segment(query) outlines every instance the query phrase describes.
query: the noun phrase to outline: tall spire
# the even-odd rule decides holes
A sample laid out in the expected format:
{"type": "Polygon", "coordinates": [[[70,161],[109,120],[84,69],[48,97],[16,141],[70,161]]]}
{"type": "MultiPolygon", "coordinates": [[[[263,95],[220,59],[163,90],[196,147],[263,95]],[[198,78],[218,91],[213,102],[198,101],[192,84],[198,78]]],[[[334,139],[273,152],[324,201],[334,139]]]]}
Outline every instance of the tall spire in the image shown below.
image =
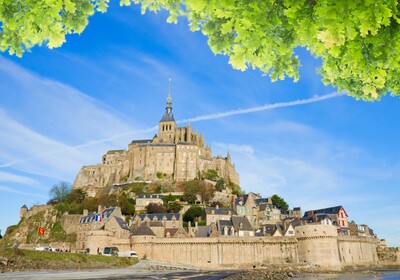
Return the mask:
{"type": "Polygon", "coordinates": [[[175,121],[172,112],[172,100],[170,87],[171,79],[170,77],[169,82],[168,89],[168,93],[166,105],[165,110],[166,108],[166,110],[161,120],[161,122],[166,121],[175,121]]]}
{"type": "Polygon", "coordinates": [[[169,78],[168,90],[168,94],[167,98],[166,107],[167,112],[170,113],[172,110],[172,104],[171,89],[170,91],[171,85],[171,78],[169,78]]]}

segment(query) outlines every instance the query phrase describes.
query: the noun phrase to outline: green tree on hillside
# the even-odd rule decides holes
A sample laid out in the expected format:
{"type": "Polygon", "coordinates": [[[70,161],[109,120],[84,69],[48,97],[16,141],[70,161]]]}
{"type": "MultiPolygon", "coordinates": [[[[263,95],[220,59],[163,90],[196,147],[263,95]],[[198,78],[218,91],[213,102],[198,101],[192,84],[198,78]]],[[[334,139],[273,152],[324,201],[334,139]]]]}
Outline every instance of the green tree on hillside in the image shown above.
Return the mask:
{"type": "Polygon", "coordinates": [[[66,202],[71,203],[81,204],[86,197],[87,197],[87,193],[81,189],[72,189],[69,194],[68,194],[66,198],[66,202]]]}
{"type": "MultiPolygon", "coordinates": [[[[120,5],[141,4],[143,14],[148,10],[156,12],[162,9],[169,11],[168,22],[176,22],[179,16],[187,17],[191,31],[200,30],[208,39],[208,44],[214,53],[229,56],[229,63],[236,69],[243,71],[249,68],[258,69],[269,75],[273,81],[289,77],[297,81],[300,62],[294,52],[294,48],[303,47],[322,60],[320,71],[324,83],[332,85],[354,97],[366,100],[376,100],[388,91],[395,95],[400,95],[400,84],[398,80],[400,73],[400,43],[400,3],[395,0],[374,1],[356,0],[349,1],[341,0],[297,0],[231,1],[209,0],[152,0],[120,0],[120,5]]],[[[0,0],[0,50],[21,56],[24,51],[38,45],[46,44],[50,48],[59,47],[64,43],[66,34],[81,33],[88,23],[88,17],[97,12],[106,12],[109,0],[62,0],[35,1],[27,0],[0,0]]]]}
{"type": "Polygon", "coordinates": [[[283,198],[275,194],[271,197],[272,203],[273,205],[279,209],[284,212],[287,212],[289,210],[289,206],[288,205],[283,198]]]}
{"type": "Polygon", "coordinates": [[[185,213],[183,217],[183,221],[185,222],[189,222],[189,221],[193,223],[198,220],[198,218],[202,216],[203,210],[204,209],[199,206],[195,205],[192,205],[185,213]]]}
{"type": "Polygon", "coordinates": [[[60,203],[65,201],[70,193],[72,188],[72,186],[70,183],[63,181],[59,182],[61,183],[56,184],[55,183],[51,189],[50,188],[49,194],[51,198],[52,201],[56,203],[60,203]]]}
{"type": "Polygon", "coordinates": [[[146,206],[146,213],[149,214],[162,213],[166,213],[167,211],[167,207],[161,204],[155,203],[151,203],[146,206]]]}

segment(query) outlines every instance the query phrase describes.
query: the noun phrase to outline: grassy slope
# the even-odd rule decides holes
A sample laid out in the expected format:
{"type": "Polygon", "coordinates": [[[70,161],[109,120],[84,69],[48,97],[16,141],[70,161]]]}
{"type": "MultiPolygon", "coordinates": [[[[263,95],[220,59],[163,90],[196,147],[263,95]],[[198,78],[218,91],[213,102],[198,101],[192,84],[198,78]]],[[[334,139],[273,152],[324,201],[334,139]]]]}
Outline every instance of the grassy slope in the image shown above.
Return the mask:
{"type": "Polygon", "coordinates": [[[49,252],[13,249],[0,249],[0,269],[2,272],[7,271],[38,270],[44,269],[47,270],[82,269],[126,267],[137,263],[137,260],[128,258],[114,257],[69,253],[49,252]]]}

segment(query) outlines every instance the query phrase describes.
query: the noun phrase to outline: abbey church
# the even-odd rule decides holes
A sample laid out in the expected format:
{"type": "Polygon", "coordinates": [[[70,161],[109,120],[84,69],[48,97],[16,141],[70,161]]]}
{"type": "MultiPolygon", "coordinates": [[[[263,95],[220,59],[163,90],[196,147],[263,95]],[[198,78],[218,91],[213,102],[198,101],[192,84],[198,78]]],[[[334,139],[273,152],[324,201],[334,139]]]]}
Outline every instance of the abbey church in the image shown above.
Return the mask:
{"type": "Polygon", "coordinates": [[[94,196],[100,189],[115,185],[137,181],[156,181],[160,179],[174,181],[186,181],[201,177],[203,173],[211,169],[217,171],[219,178],[224,178],[225,182],[230,182],[239,185],[239,177],[228,153],[227,157],[213,157],[211,148],[205,144],[204,136],[191,128],[190,123],[185,127],[178,127],[175,121],[172,111],[172,100],[170,92],[168,94],[165,111],[158,125],[158,133],[152,139],[138,140],[133,140],[128,146],[128,150],[110,150],[103,156],[101,164],[86,166],[82,167],[75,180],[74,184],[74,188],[83,188],[89,195],[94,196]]]}

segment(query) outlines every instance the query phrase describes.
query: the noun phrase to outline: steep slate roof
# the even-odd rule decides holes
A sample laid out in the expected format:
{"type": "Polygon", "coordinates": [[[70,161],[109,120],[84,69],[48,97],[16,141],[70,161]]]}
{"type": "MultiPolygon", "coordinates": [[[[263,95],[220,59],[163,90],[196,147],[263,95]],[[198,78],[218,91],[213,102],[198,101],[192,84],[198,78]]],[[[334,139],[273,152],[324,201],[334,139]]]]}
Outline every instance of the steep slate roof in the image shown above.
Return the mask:
{"type": "Polygon", "coordinates": [[[209,237],[211,231],[211,227],[209,226],[198,226],[197,230],[195,234],[195,237],[200,238],[205,237],[209,237]]]}
{"type": "Polygon", "coordinates": [[[164,227],[163,223],[160,221],[150,221],[150,227],[164,227]]]}
{"type": "Polygon", "coordinates": [[[188,235],[186,231],[184,230],[186,229],[180,228],[166,228],[165,231],[165,235],[168,231],[169,232],[171,237],[175,237],[176,234],[180,232],[184,233],[186,236],[187,238],[188,236],[188,235]]]}
{"type": "MultiPolygon", "coordinates": [[[[344,212],[345,212],[346,216],[348,216],[345,210],[344,210],[343,206],[339,205],[341,206],[338,206],[327,208],[315,210],[310,210],[315,214],[335,214],[337,215],[340,211],[343,208],[344,212]]],[[[305,217],[308,216],[308,212],[310,211],[306,211],[304,215],[305,217]]]]}
{"type": "Polygon", "coordinates": [[[161,120],[160,121],[160,122],[175,121],[174,118],[173,113],[172,115],[172,111],[166,111],[163,116],[161,120]]]}
{"type": "Polygon", "coordinates": [[[133,144],[145,144],[150,142],[150,143],[154,140],[150,139],[146,139],[144,140],[134,140],[130,143],[133,144]]]}
{"type": "Polygon", "coordinates": [[[160,194],[140,194],[135,197],[137,198],[148,198],[157,199],[155,198],[163,199],[164,196],[160,194]]]}
{"type": "Polygon", "coordinates": [[[272,209],[270,210],[277,208],[272,205],[273,204],[262,203],[261,205],[260,203],[259,209],[260,211],[264,211],[268,208],[272,209]]]}
{"type": "Polygon", "coordinates": [[[255,200],[256,204],[270,204],[268,202],[268,198],[260,198],[255,200]]]}
{"type": "Polygon", "coordinates": [[[118,224],[121,228],[126,230],[130,230],[128,226],[124,220],[120,217],[118,217],[114,216],[114,217],[118,224]]]}
{"type": "Polygon", "coordinates": [[[114,207],[110,207],[112,208],[106,208],[101,214],[103,219],[109,219],[114,211],[115,211],[116,208],[114,207]]]}
{"type": "Polygon", "coordinates": [[[295,207],[294,206],[293,211],[300,211],[301,209],[301,207],[295,207]]]}
{"type": "Polygon", "coordinates": [[[219,220],[217,226],[218,224],[218,230],[221,235],[225,234],[224,233],[224,227],[227,227],[228,229],[228,230],[233,227],[232,221],[230,220],[219,220]]]}
{"type": "Polygon", "coordinates": [[[132,231],[131,235],[134,236],[156,236],[154,232],[148,227],[144,224],[141,225],[141,226],[136,229],[132,231]]]}
{"type": "Polygon", "coordinates": [[[175,217],[178,221],[180,218],[181,214],[179,213],[162,213],[158,214],[136,214],[132,219],[136,218],[134,217],[139,217],[143,222],[146,217],[147,217],[152,221],[156,216],[159,221],[160,221],[165,217],[168,221],[173,219],[171,218],[175,217]]]}
{"type": "Polygon", "coordinates": [[[232,216],[231,219],[233,225],[236,231],[242,230],[247,231],[253,231],[253,229],[248,219],[245,217],[232,216]],[[242,223],[242,227],[240,229],[240,223],[242,223]]]}
{"type": "Polygon", "coordinates": [[[97,215],[101,215],[102,219],[105,220],[110,218],[112,214],[115,210],[117,208],[113,207],[112,208],[108,208],[104,210],[101,214],[97,214],[96,212],[92,212],[85,216],[80,219],[80,224],[91,223],[95,221],[97,215]]]}
{"type": "Polygon", "coordinates": [[[96,217],[97,213],[93,212],[91,213],[90,213],[86,216],[82,217],[80,220],[80,224],[82,224],[94,222],[96,217]]]}
{"type": "Polygon", "coordinates": [[[316,215],[317,221],[317,222],[321,222],[323,220],[327,218],[329,219],[334,223],[336,222],[337,224],[337,215],[335,214],[327,214],[323,213],[325,214],[318,214],[316,215]]]}
{"type": "Polygon", "coordinates": [[[207,215],[208,215],[212,214],[212,210],[214,210],[214,214],[219,215],[236,215],[236,213],[233,209],[229,208],[218,208],[218,209],[214,207],[205,207],[204,210],[207,215]]]}

